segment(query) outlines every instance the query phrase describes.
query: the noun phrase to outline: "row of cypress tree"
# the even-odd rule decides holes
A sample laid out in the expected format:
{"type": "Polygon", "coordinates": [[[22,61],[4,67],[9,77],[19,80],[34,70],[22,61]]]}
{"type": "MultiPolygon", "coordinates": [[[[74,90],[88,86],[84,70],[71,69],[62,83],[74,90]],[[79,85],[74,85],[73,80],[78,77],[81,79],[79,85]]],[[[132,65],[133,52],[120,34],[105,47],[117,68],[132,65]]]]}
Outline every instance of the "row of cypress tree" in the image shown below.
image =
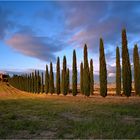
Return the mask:
{"type": "Polygon", "coordinates": [[[36,93],[44,92],[43,76],[43,72],[41,76],[40,77],[39,71],[34,71],[36,72],[33,72],[28,75],[27,74],[25,75],[14,75],[12,78],[8,78],[10,79],[8,80],[11,85],[21,90],[29,92],[36,93]]]}
{"type": "MultiPolygon", "coordinates": [[[[58,95],[61,93],[65,95],[70,92],[70,81],[69,68],[67,68],[67,63],[66,56],[63,57],[63,62],[62,71],[60,68],[60,61],[59,57],[57,58],[56,69],[56,83],[54,87],[54,80],[53,65],[51,61],[50,64],[50,73],[46,64],[45,81],[43,78],[43,72],[40,77],[39,71],[35,71],[35,72],[28,75],[20,76],[14,76],[10,79],[10,83],[17,88],[30,92],[38,93],[42,92],[49,93],[53,94],[55,91],[58,95]]],[[[120,95],[121,93],[121,82],[123,86],[123,92],[126,96],[130,96],[131,95],[132,85],[132,81],[131,66],[129,57],[129,53],[127,43],[127,38],[126,31],[124,28],[122,31],[122,69],[121,67],[120,56],[120,52],[119,47],[116,47],[116,95],[120,95]]],[[[91,59],[89,64],[88,59],[88,55],[87,46],[85,43],[84,50],[84,59],[82,63],[81,61],[80,68],[80,92],[86,96],[91,96],[94,92],[94,83],[93,64],[93,60],[91,59]]],[[[100,38],[99,53],[100,51],[99,60],[99,73],[100,89],[100,93],[103,97],[107,96],[107,72],[105,55],[104,50],[104,43],[102,38],[100,38]]],[[[140,63],[138,50],[138,46],[136,45],[135,44],[133,53],[134,75],[135,94],[140,94],[140,63]]],[[[73,96],[76,96],[78,92],[77,91],[77,65],[76,52],[74,49],[73,54],[72,75],[72,92],[73,96]]]]}

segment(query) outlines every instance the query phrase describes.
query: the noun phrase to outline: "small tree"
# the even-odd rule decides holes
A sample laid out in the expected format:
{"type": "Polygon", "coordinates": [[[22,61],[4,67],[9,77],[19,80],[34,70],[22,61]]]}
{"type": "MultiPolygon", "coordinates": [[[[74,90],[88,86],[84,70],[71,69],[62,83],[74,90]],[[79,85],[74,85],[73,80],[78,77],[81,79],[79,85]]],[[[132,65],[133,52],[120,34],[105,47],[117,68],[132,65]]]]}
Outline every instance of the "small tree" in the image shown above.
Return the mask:
{"type": "Polygon", "coordinates": [[[29,82],[30,80],[29,92],[32,92],[32,76],[30,72],[29,79],[30,79],[29,82]]]}
{"type": "Polygon", "coordinates": [[[83,62],[81,62],[80,67],[80,90],[82,94],[84,93],[83,84],[83,62]]]}
{"type": "Polygon", "coordinates": [[[93,60],[91,58],[90,63],[90,94],[93,95],[94,88],[92,87],[94,87],[94,83],[93,72],[93,60]]]}
{"type": "Polygon", "coordinates": [[[46,65],[46,69],[45,78],[45,93],[48,93],[49,91],[49,78],[48,65],[46,65]]]}
{"type": "Polygon", "coordinates": [[[38,71],[37,76],[37,93],[40,93],[41,89],[41,78],[39,73],[39,69],[38,71]]]}
{"type": "Polygon", "coordinates": [[[100,69],[99,67],[100,71],[100,92],[101,96],[105,97],[106,95],[107,97],[107,74],[106,63],[104,51],[104,46],[102,38],[100,38],[100,51],[99,49],[100,55],[99,61],[100,63],[100,69]]]}
{"type": "Polygon", "coordinates": [[[43,71],[42,73],[41,82],[42,80],[41,85],[41,93],[45,92],[44,91],[44,80],[43,71]]]}
{"type": "Polygon", "coordinates": [[[50,64],[50,73],[49,86],[49,91],[52,95],[54,92],[54,81],[53,68],[52,61],[50,64]]]}
{"type": "Polygon", "coordinates": [[[72,76],[72,92],[73,96],[76,96],[77,94],[77,68],[76,57],[76,53],[74,49],[73,54],[73,63],[72,76]]]}
{"type": "Polygon", "coordinates": [[[116,50],[116,95],[120,95],[121,93],[121,69],[120,60],[120,56],[119,47],[117,47],[116,50]]]}
{"type": "Polygon", "coordinates": [[[60,92],[60,61],[58,56],[57,60],[57,64],[56,69],[57,69],[56,74],[56,92],[59,96],[60,92]]]}
{"type": "Polygon", "coordinates": [[[134,47],[133,56],[134,70],[134,82],[135,92],[138,96],[138,93],[140,96],[140,63],[138,49],[137,43],[134,47]]]}
{"type": "Polygon", "coordinates": [[[84,94],[85,96],[89,96],[90,94],[90,75],[89,71],[88,58],[87,46],[85,43],[84,50],[84,69],[83,82],[84,94]]]}
{"type": "Polygon", "coordinates": [[[32,83],[32,87],[31,85],[32,89],[31,87],[31,92],[34,93],[34,73],[32,71],[32,77],[31,79],[32,83]]]}
{"type": "Polygon", "coordinates": [[[67,82],[67,93],[69,93],[69,82],[70,84],[69,79],[69,69],[67,68],[66,76],[67,82]]]}
{"type": "Polygon", "coordinates": [[[35,69],[34,78],[34,92],[37,93],[37,73],[35,69]]]}

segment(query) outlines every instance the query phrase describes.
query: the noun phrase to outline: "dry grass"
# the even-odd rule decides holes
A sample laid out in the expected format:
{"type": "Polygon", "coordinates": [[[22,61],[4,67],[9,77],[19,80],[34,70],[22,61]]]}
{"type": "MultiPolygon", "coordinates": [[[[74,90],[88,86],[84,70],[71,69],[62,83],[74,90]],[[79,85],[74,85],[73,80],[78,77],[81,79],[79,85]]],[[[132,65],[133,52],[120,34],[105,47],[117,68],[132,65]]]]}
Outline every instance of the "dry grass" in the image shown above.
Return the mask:
{"type": "Polygon", "coordinates": [[[14,139],[25,138],[52,138],[101,138],[113,138],[111,139],[118,138],[116,139],[125,138],[140,138],[140,106],[140,97],[133,96],[128,98],[127,97],[109,96],[105,98],[98,95],[94,95],[87,98],[80,94],[74,98],[71,94],[66,96],[53,94],[54,95],[38,94],[33,94],[25,92],[22,92],[14,88],[3,83],[0,83],[0,138],[10,138],[14,139]]]}

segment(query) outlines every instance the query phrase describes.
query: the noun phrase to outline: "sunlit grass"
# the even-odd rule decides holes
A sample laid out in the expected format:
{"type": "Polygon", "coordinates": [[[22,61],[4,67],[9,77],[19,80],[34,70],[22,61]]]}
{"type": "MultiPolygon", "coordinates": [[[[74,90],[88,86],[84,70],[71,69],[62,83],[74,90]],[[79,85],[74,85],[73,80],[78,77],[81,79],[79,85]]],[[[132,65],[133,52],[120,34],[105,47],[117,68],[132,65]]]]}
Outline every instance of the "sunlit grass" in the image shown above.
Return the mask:
{"type": "Polygon", "coordinates": [[[133,97],[129,98],[123,97],[110,97],[104,98],[96,96],[90,98],[86,98],[82,96],[76,97],[69,96],[63,97],[65,96],[47,95],[36,95],[24,93],[14,89],[10,93],[10,87],[3,85],[3,88],[1,85],[0,90],[8,91],[8,93],[0,93],[0,138],[62,138],[119,138],[140,138],[140,104],[140,97],[133,97]]]}

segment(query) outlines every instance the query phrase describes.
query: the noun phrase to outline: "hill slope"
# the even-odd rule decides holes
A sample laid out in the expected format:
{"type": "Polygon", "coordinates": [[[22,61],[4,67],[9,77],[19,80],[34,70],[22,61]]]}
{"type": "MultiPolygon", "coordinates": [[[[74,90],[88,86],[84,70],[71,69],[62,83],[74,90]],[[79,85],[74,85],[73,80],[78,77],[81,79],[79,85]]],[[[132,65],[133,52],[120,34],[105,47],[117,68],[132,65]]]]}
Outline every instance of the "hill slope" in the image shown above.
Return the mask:
{"type": "Polygon", "coordinates": [[[4,83],[0,83],[0,138],[13,138],[11,139],[20,138],[113,138],[140,138],[140,116],[139,118],[140,110],[140,97],[132,97],[128,98],[124,97],[116,97],[112,96],[105,98],[99,96],[95,96],[88,98],[81,96],[76,97],[70,96],[63,96],[40,94],[41,95],[22,92],[4,83]]]}

